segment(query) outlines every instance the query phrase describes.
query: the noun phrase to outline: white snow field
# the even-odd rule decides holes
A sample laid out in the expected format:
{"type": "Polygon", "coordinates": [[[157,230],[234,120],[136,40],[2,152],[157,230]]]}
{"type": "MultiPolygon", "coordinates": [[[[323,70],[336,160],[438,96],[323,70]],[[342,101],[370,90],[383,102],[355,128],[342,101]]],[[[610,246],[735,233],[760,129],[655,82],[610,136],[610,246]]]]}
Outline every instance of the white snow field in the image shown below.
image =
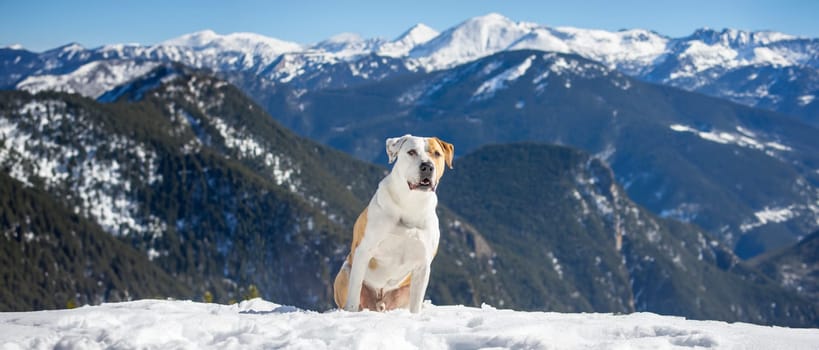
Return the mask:
{"type": "Polygon", "coordinates": [[[232,305],[209,304],[186,301],[146,300],[90,306],[69,310],[0,313],[0,349],[195,349],[204,348],[227,349],[284,348],[307,349],[475,349],[483,348],[550,349],[819,349],[819,329],[795,329],[713,321],[697,321],[648,313],[636,313],[628,315],[596,314],[571,314],[499,310],[492,307],[436,306],[427,303],[419,315],[402,310],[385,313],[332,311],[321,313],[275,304],[257,298],[232,305]]]}

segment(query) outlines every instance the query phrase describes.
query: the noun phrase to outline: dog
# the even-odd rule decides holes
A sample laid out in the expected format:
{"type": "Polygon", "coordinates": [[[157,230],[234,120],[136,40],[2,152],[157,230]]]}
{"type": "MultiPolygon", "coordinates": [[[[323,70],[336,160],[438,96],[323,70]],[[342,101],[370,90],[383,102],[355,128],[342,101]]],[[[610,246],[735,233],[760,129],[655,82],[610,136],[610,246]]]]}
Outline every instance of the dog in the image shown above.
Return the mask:
{"type": "Polygon", "coordinates": [[[400,137],[386,139],[386,150],[390,164],[395,163],[390,173],[382,180],[368,205],[359,216],[354,225],[351,250],[336,277],[334,283],[334,298],[338,307],[348,311],[360,311],[364,309],[379,311],[408,308],[411,313],[419,313],[430,277],[430,267],[437,250],[440,238],[439,223],[436,212],[437,200],[436,190],[447,165],[451,170],[454,153],[454,146],[435,137],[417,137],[408,134],[400,137]]]}

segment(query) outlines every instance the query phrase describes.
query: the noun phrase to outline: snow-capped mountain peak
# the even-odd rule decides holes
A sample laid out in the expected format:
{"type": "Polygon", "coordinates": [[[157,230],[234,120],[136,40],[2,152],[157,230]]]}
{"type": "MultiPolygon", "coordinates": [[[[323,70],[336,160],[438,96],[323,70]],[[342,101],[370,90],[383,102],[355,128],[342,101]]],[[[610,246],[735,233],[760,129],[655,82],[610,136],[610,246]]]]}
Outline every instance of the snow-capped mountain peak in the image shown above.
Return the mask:
{"type": "Polygon", "coordinates": [[[217,33],[209,29],[187,34],[164,41],[159,45],[173,46],[196,47],[200,47],[204,46],[220,37],[217,33]]]}
{"type": "Polygon", "coordinates": [[[753,45],[766,45],[780,41],[796,39],[796,36],[774,31],[749,31],[727,28],[725,28],[720,31],[706,27],[697,30],[685,39],[694,40],[699,40],[710,45],[718,44],[726,46],[731,46],[737,48],[753,45]]]}
{"type": "Polygon", "coordinates": [[[302,45],[264,36],[259,34],[242,32],[221,35],[211,30],[204,30],[197,32],[184,35],[161,43],[160,46],[176,46],[187,47],[195,49],[213,49],[223,51],[248,51],[257,53],[278,54],[302,50],[302,45]]]}
{"type": "Polygon", "coordinates": [[[60,46],[47,52],[77,52],[85,50],[85,46],[84,48],[81,44],[75,42],[71,42],[62,46],[60,46]]]}
{"type": "Polygon", "coordinates": [[[645,67],[666,52],[669,38],[648,30],[636,29],[613,32],[601,30],[560,27],[553,28],[528,22],[515,22],[504,16],[494,13],[470,19],[444,32],[434,39],[425,44],[420,45],[411,52],[410,56],[418,60],[430,71],[449,67],[506,50],[532,49],[536,50],[578,54],[587,58],[605,63],[613,67],[625,68],[630,71],[632,66],[645,67]]]}
{"type": "Polygon", "coordinates": [[[724,29],[720,31],[706,28],[696,30],[692,35],[674,40],[668,44],[668,55],[676,59],[676,66],[663,81],[669,83],[678,84],[687,89],[696,89],[708,83],[708,77],[698,77],[701,73],[715,68],[724,71],[741,67],[754,66],[763,66],[784,67],[800,65],[812,60],[816,61],[819,56],[816,52],[816,48],[811,45],[797,49],[788,43],[798,38],[797,37],[782,33],[770,31],[758,31],[754,32],[732,29],[724,29]]]}
{"type": "Polygon", "coordinates": [[[80,44],[75,42],[72,42],[53,49],[45,51],[43,54],[45,57],[54,58],[58,58],[71,60],[80,55],[87,52],[86,48],[80,44]]]}
{"type": "Polygon", "coordinates": [[[445,31],[432,40],[413,49],[410,53],[410,57],[416,58],[429,70],[439,69],[449,67],[466,62],[498,52],[507,48],[521,37],[528,33],[538,26],[530,23],[515,22],[508,18],[496,13],[492,13],[469,19],[456,26],[445,31]]]}
{"type": "Polygon", "coordinates": [[[546,51],[554,51],[564,53],[573,53],[606,64],[612,68],[617,67],[629,72],[649,64],[665,52],[669,39],[656,33],[642,29],[636,29],[613,32],[591,29],[583,29],[571,27],[559,27],[555,28],[539,27],[510,46],[510,49],[532,49],[546,51]]]}
{"type": "Polygon", "coordinates": [[[230,71],[252,69],[263,69],[283,54],[303,51],[304,47],[300,44],[281,40],[254,33],[239,32],[222,35],[210,30],[205,30],[184,35],[152,46],[106,46],[98,50],[106,58],[133,58],[153,60],[181,62],[192,67],[212,69],[218,71],[230,71]]]}
{"type": "Polygon", "coordinates": [[[361,45],[365,40],[362,36],[356,33],[344,32],[332,36],[316,44],[312,48],[320,50],[324,50],[330,52],[340,52],[352,46],[361,45]]]}
{"type": "Polygon", "coordinates": [[[79,43],[73,42],[62,46],[46,51],[41,54],[41,57],[45,60],[47,69],[61,69],[66,63],[71,62],[84,61],[90,58],[91,51],[87,49],[79,43]]]}
{"type": "Polygon", "coordinates": [[[385,41],[382,39],[366,39],[356,33],[340,33],[329,38],[311,47],[313,50],[326,53],[329,57],[340,58],[349,58],[371,53],[375,52],[385,41]]]}
{"type": "Polygon", "coordinates": [[[430,40],[440,34],[438,31],[422,23],[418,23],[405,32],[393,41],[397,42],[401,41],[406,42],[422,43],[430,40]]]}
{"type": "Polygon", "coordinates": [[[346,43],[352,43],[362,41],[364,40],[360,34],[351,32],[344,32],[332,36],[324,41],[318,45],[326,44],[335,43],[341,44],[346,43]]]}
{"type": "Polygon", "coordinates": [[[406,56],[414,47],[427,42],[438,36],[440,33],[436,30],[420,22],[408,30],[392,41],[384,44],[379,49],[378,54],[383,56],[398,57],[406,56]]]}

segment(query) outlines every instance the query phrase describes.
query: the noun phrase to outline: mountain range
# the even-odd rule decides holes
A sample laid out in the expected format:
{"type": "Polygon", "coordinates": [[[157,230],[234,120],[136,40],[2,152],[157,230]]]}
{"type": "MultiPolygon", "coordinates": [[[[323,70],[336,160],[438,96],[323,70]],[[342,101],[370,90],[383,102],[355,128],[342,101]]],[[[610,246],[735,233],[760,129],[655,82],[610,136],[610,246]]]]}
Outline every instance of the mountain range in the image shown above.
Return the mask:
{"type": "Polygon", "coordinates": [[[568,144],[611,159],[618,177],[638,203],[663,216],[694,222],[732,246],[744,259],[796,241],[819,226],[817,130],[785,119],[792,119],[816,126],[817,104],[812,101],[819,87],[817,40],[773,32],[759,32],[699,30],[687,37],[671,38],[646,30],[602,31],[516,22],[496,13],[467,20],[440,33],[420,23],[391,41],[345,33],[308,46],[249,33],[221,35],[206,30],[147,46],[114,44],[89,50],[74,43],[38,54],[15,48],[0,49],[0,87],[37,91],[53,90],[79,93],[87,97],[102,98],[105,93],[140,76],[162,63],[175,62],[213,72],[239,87],[286,127],[368,161],[381,158],[377,145],[387,132],[378,124],[395,123],[393,129],[424,130],[412,118],[427,120],[448,116],[444,124],[456,129],[443,130],[468,151],[489,142],[542,141],[568,144]],[[624,144],[669,133],[669,127],[680,141],[671,146],[656,139],[668,155],[688,154],[686,163],[674,164],[672,158],[644,154],[627,160],[620,157],[634,148],[624,144]],[[779,117],[704,98],[678,98],[668,105],[642,96],[634,91],[655,90],[661,95],[690,96],[640,82],[682,88],[781,113],[779,117]],[[543,96],[555,96],[557,85],[548,85],[547,69],[571,95],[587,101],[573,100],[574,105],[543,96]],[[525,78],[540,82],[524,89],[513,87],[533,63],[541,75],[525,78]],[[692,150],[686,143],[689,138],[699,145],[711,142],[728,145],[713,153],[713,145],[692,150]],[[522,113],[533,123],[508,123],[504,116],[522,113]],[[577,81],[608,80],[581,90],[577,81]],[[507,131],[489,136],[473,129],[479,121],[478,129],[507,131]],[[528,59],[537,52],[549,52],[554,58],[528,59]],[[612,85],[627,93],[632,85],[642,87],[625,94],[615,94],[612,85]],[[494,118],[487,120],[470,115],[477,112],[494,118]],[[619,114],[630,110],[640,121],[619,114]],[[453,94],[468,84],[473,91],[453,94]],[[646,168],[659,161],[659,172],[646,168]],[[599,135],[606,126],[608,137],[599,135]],[[469,71],[479,65],[483,71],[469,71]],[[399,91],[405,83],[412,87],[399,91]]]}
{"type": "MultiPolygon", "coordinates": [[[[647,30],[637,29],[614,32],[566,27],[551,27],[533,23],[517,22],[495,13],[467,20],[440,33],[422,24],[418,24],[393,40],[363,38],[346,32],[312,45],[299,44],[251,33],[218,34],[208,30],[185,35],[154,45],[114,44],[88,50],[75,43],[37,54],[16,46],[1,49],[0,60],[4,73],[0,80],[0,88],[18,87],[34,90],[43,85],[62,85],[55,76],[71,72],[90,62],[113,59],[172,61],[220,72],[238,72],[251,73],[268,84],[285,83],[340,62],[352,72],[353,80],[373,81],[406,70],[428,72],[452,67],[500,52],[524,49],[576,54],[638,79],[677,87],[732,100],[739,103],[788,113],[815,125],[819,102],[813,103],[819,88],[819,40],[794,36],[778,32],[700,29],[686,37],[672,38],[647,30]],[[374,63],[356,64],[361,58],[370,55],[397,60],[388,64],[389,68],[379,70],[374,63]]],[[[346,85],[351,81],[324,83],[346,85]]],[[[131,77],[141,74],[136,70],[131,77]]]]}

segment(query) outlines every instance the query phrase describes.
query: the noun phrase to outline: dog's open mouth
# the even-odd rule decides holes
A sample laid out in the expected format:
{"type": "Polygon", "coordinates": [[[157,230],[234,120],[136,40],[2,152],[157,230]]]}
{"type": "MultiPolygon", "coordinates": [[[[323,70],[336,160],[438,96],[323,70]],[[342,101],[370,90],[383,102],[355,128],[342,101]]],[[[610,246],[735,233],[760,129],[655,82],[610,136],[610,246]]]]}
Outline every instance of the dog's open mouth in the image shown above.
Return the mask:
{"type": "Polygon", "coordinates": [[[432,191],[434,190],[434,188],[432,182],[430,178],[425,178],[423,179],[417,183],[413,184],[414,183],[408,183],[410,190],[432,191]]]}

